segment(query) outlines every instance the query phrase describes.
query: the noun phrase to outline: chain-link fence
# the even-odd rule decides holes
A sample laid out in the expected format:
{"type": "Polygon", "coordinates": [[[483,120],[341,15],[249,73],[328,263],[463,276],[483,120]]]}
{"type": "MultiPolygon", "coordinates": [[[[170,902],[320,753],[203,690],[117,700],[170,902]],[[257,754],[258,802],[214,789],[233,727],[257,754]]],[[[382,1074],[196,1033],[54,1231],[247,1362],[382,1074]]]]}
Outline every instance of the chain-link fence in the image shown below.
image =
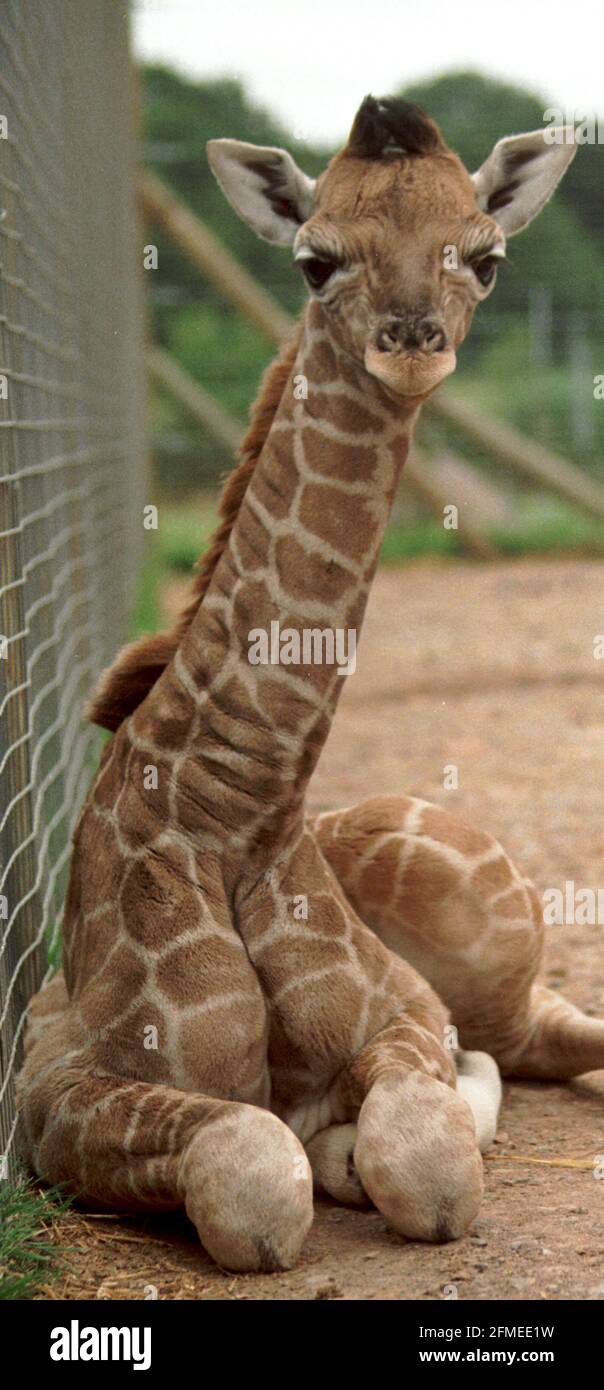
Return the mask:
{"type": "Polygon", "coordinates": [[[127,4],[116,0],[0,0],[0,1118],[0,1152],[5,1176],[16,1165],[14,1077],[19,1066],[27,1002],[48,971],[60,924],[73,825],[98,751],[98,732],[82,723],[82,705],[95,677],[124,638],[142,530],[143,455],[141,425],[142,338],[138,271],[143,256],[135,220],[132,135],[134,96],[129,60],[127,4]]]}

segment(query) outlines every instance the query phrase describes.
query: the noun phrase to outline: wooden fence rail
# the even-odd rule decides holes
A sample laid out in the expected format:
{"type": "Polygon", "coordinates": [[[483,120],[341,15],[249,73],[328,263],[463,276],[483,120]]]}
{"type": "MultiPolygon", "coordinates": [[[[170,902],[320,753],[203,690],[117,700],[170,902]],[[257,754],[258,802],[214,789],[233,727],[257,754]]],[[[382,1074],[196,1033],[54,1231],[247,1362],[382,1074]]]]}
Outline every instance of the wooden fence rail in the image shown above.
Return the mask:
{"type": "Polygon", "coordinates": [[[155,225],[161,228],[222,295],[234,305],[272,341],[278,343],[289,334],[294,322],[270,294],[259,286],[255,280],[223,246],[202,221],[153,174],[145,173],[139,181],[140,200],[143,214],[155,225]]]}
{"type": "Polygon", "coordinates": [[[540,484],[548,490],[569,501],[587,514],[598,519],[604,519],[604,488],[574,465],[553,453],[546,447],[526,437],[513,427],[498,420],[489,422],[473,407],[455,398],[449,390],[431,399],[429,408],[434,417],[453,428],[469,442],[502,464],[540,484]]]}
{"type": "Polygon", "coordinates": [[[146,362],[151,376],[171,393],[197,422],[210,430],[213,435],[231,454],[235,453],[241,440],[242,430],[238,422],[220,407],[211,395],[195,380],[167,353],[161,349],[155,347],[147,350],[146,362]]]}

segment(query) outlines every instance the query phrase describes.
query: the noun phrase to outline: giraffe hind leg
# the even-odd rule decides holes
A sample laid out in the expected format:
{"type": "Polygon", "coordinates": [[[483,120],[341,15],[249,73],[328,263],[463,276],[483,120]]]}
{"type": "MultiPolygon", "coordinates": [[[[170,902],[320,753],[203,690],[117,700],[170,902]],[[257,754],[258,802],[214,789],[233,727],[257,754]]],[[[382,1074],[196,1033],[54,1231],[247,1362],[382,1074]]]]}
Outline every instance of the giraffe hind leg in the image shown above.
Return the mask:
{"type": "Polygon", "coordinates": [[[314,1184],[318,1191],[325,1193],[344,1205],[364,1207],[371,1205],[354,1164],[354,1153],[357,1136],[357,1125],[351,1122],[331,1125],[317,1133],[305,1146],[312,1170],[314,1184]]]}
{"type": "Polygon", "coordinates": [[[484,1052],[473,1052],[467,1051],[458,1053],[456,1057],[457,1091],[468,1104],[473,1114],[479,1148],[483,1153],[489,1147],[495,1137],[502,1096],[502,1090],[499,1069],[494,1059],[484,1052]]]}
{"type": "Polygon", "coordinates": [[[338,813],[327,813],[314,820],[314,832],[343,889],[360,916],[389,948],[409,961],[428,980],[450,1010],[463,1049],[486,1051],[495,1059],[503,1075],[540,1079],[564,1079],[604,1067],[604,1021],[593,1020],[559,996],[535,983],[541,957],[544,932],[541,905],[535,888],[524,880],[497,842],[438,808],[411,798],[377,797],[338,813]]]}
{"type": "Polygon", "coordinates": [[[592,1071],[604,1069],[604,1020],[589,1017],[557,993],[539,985],[534,985],[530,994],[528,1020],[522,1043],[501,1060],[504,1074],[530,1079],[565,1080],[592,1071]]]}

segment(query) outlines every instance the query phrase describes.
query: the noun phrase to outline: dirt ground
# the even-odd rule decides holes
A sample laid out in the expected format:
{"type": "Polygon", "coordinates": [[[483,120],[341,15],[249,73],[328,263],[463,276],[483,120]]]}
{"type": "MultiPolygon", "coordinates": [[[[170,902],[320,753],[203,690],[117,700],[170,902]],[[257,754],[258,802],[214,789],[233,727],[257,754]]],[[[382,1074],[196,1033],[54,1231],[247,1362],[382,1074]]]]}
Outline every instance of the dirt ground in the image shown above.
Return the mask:
{"type": "MultiPolygon", "coordinates": [[[[604,662],[594,659],[594,636],[604,633],[604,565],[596,562],[524,561],[491,565],[422,563],[380,572],[373,591],[355,675],[347,681],[335,726],[312,785],[312,806],[331,809],[379,792],[418,794],[434,800],[495,834],[543,890],[573,879],[580,888],[604,884],[604,662]],[[443,790],[443,766],[453,762],[459,768],[459,790],[443,790]]],[[[64,1248],[65,1277],[43,1297],[105,1299],[314,1300],[497,1299],[604,1299],[604,1182],[594,1177],[594,1156],[604,1152],[604,1071],[568,1085],[506,1084],[499,1136],[486,1160],[486,1194],[480,1217],[468,1235],[453,1245],[434,1247],[408,1242],[388,1231],[379,1214],[350,1211],[318,1201],[315,1222],[297,1268],[288,1274],[236,1277],[216,1268],[200,1248],[192,1228],[183,1217],[122,1219],[72,1213],[60,1224],[59,1239],[64,1248]]],[[[590,1013],[604,1015],[603,927],[550,927],[544,971],[547,982],[590,1013]]],[[[170,608],[181,594],[166,595],[170,608]]]]}

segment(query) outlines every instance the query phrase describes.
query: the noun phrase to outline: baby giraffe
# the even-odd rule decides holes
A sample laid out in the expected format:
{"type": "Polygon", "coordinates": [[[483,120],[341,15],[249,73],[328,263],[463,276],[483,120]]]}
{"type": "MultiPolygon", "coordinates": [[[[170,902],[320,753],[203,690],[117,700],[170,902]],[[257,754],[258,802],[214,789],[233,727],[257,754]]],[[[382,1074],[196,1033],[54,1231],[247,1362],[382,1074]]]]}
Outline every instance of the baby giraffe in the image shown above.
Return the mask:
{"type": "Polygon", "coordinates": [[[185,1206],[206,1249],[231,1269],[280,1269],[294,1263],[312,1220],[312,1183],[345,1202],[375,1204],[398,1233],[435,1242],[460,1237],[478,1213],[483,1186],[481,1151],[493,1137],[500,1095],[499,1069],[529,1075],[568,1075],[604,1064],[604,1027],[534,985],[542,936],[536,896],[494,842],[423,802],[383,798],[335,815],[307,818],[304,798],[345,681],[327,639],[359,632],[391,505],[421,404],[452,370],[476,306],[491,291],[507,237],[521,230],[546,202],[574,153],[574,144],[545,142],[543,131],[502,140],[472,177],[427,117],[406,101],[365,99],[346,144],[314,186],[285,151],[220,139],[209,144],[210,163],[230,202],[260,236],[292,248],[311,295],[300,325],[266,379],[237,468],[223,495],[221,524],[194,585],[192,600],[175,631],[127,647],[99,685],[90,716],[114,731],[76,829],[64,928],[64,972],[34,999],[20,1098],[26,1153],[37,1174],[97,1204],[134,1209],[185,1206]],[[276,626],[285,640],[279,659],[258,659],[258,637],[276,626]]]}

